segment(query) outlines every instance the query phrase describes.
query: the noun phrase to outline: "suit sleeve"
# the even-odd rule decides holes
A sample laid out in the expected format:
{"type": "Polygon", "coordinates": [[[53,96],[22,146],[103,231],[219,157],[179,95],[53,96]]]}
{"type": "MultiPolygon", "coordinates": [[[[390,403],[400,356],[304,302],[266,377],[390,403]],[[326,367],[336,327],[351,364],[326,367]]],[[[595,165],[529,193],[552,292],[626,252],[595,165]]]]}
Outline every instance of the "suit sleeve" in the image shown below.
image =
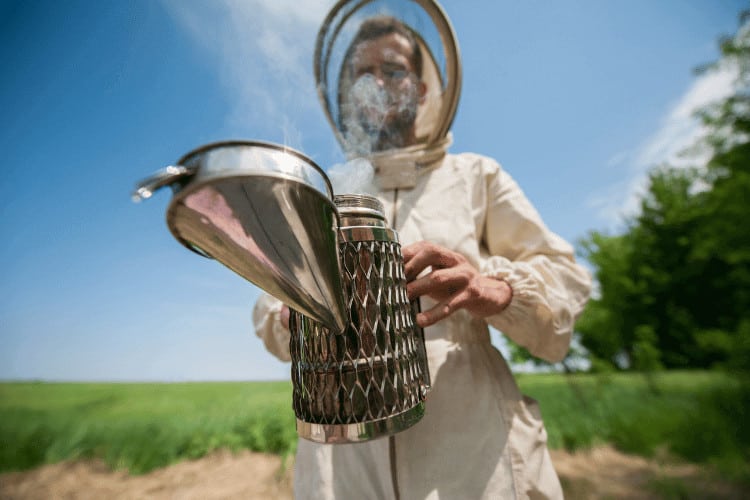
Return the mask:
{"type": "Polygon", "coordinates": [[[282,302],[266,294],[262,294],[258,299],[253,310],[253,319],[256,335],[262,339],[267,350],[282,361],[291,361],[291,357],[289,348],[290,338],[290,332],[281,323],[279,318],[282,306],[282,302]]]}
{"type": "Polygon", "coordinates": [[[483,257],[481,271],[485,275],[506,281],[514,291],[511,302],[504,311],[487,319],[489,324],[526,349],[533,355],[551,362],[561,361],[568,352],[575,320],[581,313],[590,294],[591,282],[588,271],[575,262],[573,247],[557,235],[547,229],[538,213],[517,184],[499,165],[495,164],[486,175],[486,214],[483,241],[483,257]]]}

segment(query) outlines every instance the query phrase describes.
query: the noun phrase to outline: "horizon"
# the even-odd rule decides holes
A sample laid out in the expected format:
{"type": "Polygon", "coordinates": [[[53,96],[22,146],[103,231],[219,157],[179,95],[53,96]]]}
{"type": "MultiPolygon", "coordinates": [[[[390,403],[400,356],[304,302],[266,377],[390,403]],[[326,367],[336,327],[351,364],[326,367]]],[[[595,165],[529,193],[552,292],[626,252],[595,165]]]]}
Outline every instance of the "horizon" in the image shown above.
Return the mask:
{"type": "MultiPolygon", "coordinates": [[[[0,143],[7,159],[0,194],[5,241],[0,248],[0,379],[9,381],[60,380],[141,382],[285,381],[290,367],[272,357],[253,333],[251,315],[259,290],[222,266],[188,252],[170,234],[163,219],[170,196],[161,192],[137,206],[128,197],[136,182],[203,144],[236,137],[289,145],[328,170],[344,157],[318,103],[312,72],[312,40],[333,1],[232,1],[34,2],[0,1],[0,52],[10,69],[0,83],[0,103],[3,109],[0,143]]],[[[733,89],[731,68],[696,76],[693,68],[719,59],[718,38],[736,32],[744,1],[647,2],[587,4],[577,0],[551,5],[538,2],[518,3],[440,1],[452,22],[462,54],[463,87],[454,124],[452,152],[472,151],[495,158],[511,173],[552,230],[574,244],[593,229],[616,234],[636,209],[649,169],[665,162],[680,164],[679,152],[701,136],[701,126],[692,112],[733,89]]],[[[493,331],[492,342],[503,351],[503,337],[493,331]]]]}

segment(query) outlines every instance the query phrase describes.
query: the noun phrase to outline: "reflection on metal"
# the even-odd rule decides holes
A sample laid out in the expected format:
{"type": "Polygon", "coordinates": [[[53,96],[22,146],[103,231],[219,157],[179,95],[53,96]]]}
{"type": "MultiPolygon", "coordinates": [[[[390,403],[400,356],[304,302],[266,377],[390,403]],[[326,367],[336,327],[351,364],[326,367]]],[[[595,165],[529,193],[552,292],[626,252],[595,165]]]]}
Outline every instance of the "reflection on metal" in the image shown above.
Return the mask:
{"type": "Polygon", "coordinates": [[[418,422],[424,414],[425,408],[424,402],[420,402],[413,407],[401,413],[375,420],[346,424],[318,424],[304,421],[298,418],[296,421],[298,434],[304,438],[315,442],[332,444],[353,443],[362,442],[394,434],[407,429],[418,422]]]}
{"type": "Polygon", "coordinates": [[[352,150],[341,131],[340,102],[352,83],[345,78],[343,55],[361,23],[367,19],[379,15],[387,15],[395,17],[410,27],[416,36],[421,49],[424,65],[422,80],[427,86],[427,97],[417,111],[416,130],[418,142],[428,148],[444,140],[448,133],[457,109],[461,87],[461,60],[456,36],[447,15],[435,0],[340,0],[331,10],[322,25],[317,37],[314,59],[314,68],[318,94],[329,122],[343,148],[347,151],[352,150]]]}
{"type": "Polygon", "coordinates": [[[167,223],[173,235],[188,248],[218,261],[290,306],[293,401],[299,436],[316,442],[333,443],[366,441],[399,432],[415,424],[424,414],[424,401],[430,382],[423,331],[415,323],[419,302],[408,302],[402,255],[397,233],[387,225],[381,203],[370,195],[350,195],[334,197],[328,179],[320,168],[299,153],[271,144],[238,141],[210,144],[185,155],[178,163],[139,183],[133,198],[147,198],[158,188],[169,185],[175,193],[167,210],[167,223]]]}
{"type": "Polygon", "coordinates": [[[211,144],[192,151],[178,161],[178,167],[170,167],[139,184],[133,197],[145,198],[155,189],[169,184],[175,193],[167,210],[167,224],[174,237],[190,249],[216,260],[283,302],[301,311],[335,331],[342,331],[349,320],[344,304],[337,250],[338,213],[332,201],[333,193],[327,177],[319,167],[300,153],[277,145],[252,141],[232,141],[211,144]]]}
{"type": "Polygon", "coordinates": [[[138,202],[150,198],[155,191],[165,186],[176,184],[179,179],[189,177],[193,172],[182,166],[168,166],[154,174],[150,177],[141,181],[131,197],[134,202],[138,202]]]}
{"type": "Polygon", "coordinates": [[[411,426],[421,419],[424,411],[424,399],[430,383],[423,332],[415,323],[417,302],[410,304],[406,294],[406,281],[397,233],[387,226],[380,201],[364,194],[335,197],[341,220],[339,252],[348,313],[348,326],[342,333],[333,332],[315,320],[293,310],[290,318],[293,392],[293,405],[297,418],[297,429],[300,436],[309,440],[325,443],[347,443],[365,441],[396,433],[411,426]]]}

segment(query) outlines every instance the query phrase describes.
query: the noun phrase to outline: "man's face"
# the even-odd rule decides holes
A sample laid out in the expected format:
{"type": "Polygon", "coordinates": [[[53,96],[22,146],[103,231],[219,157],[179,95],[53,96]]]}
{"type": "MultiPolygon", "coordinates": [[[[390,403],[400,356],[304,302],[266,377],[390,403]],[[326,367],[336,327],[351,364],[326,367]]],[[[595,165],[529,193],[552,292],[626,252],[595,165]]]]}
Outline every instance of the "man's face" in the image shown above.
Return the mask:
{"type": "Polygon", "coordinates": [[[376,149],[381,150],[409,145],[414,139],[414,124],[417,108],[424,95],[425,89],[415,72],[411,45],[405,37],[397,33],[391,33],[359,44],[352,55],[351,64],[351,75],[354,82],[350,90],[350,98],[356,110],[356,118],[360,126],[369,134],[377,136],[376,149]]]}

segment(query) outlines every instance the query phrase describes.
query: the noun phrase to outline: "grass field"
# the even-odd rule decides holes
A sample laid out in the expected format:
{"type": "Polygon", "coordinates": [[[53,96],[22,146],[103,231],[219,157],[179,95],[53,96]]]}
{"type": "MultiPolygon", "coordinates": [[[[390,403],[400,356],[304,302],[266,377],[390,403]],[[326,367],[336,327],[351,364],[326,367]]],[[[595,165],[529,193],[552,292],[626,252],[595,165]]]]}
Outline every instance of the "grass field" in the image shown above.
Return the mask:
{"type": "Polygon", "coordinates": [[[649,457],[658,452],[666,451],[693,462],[712,464],[727,477],[744,481],[750,478],[750,425],[750,392],[748,386],[722,372],[664,372],[647,377],[641,374],[625,373],[602,375],[520,375],[519,384],[525,393],[539,400],[548,434],[550,447],[572,450],[609,442],[622,451],[649,457]]]}
{"type": "MultiPolygon", "coordinates": [[[[241,449],[286,454],[294,451],[296,436],[291,405],[291,385],[287,382],[124,384],[116,383],[0,383],[0,471],[19,470],[65,459],[99,457],[113,467],[140,473],[186,458],[197,458],[218,448],[241,449]]],[[[639,374],[579,375],[540,374],[519,376],[521,390],[540,401],[552,448],[578,449],[607,442],[626,452],[649,455],[664,449],[692,461],[711,463],[731,479],[747,480],[750,452],[750,391],[727,375],[717,372],[675,372],[659,374],[650,380],[639,374]]]]}
{"type": "Polygon", "coordinates": [[[290,407],[291,385],[285,382],[250,382],[246,383],[109,384],[73,383],[0,383],[0,470],[18,470],[70,458],[100,457],[114,468],[125,468],[135,473],[141,473],[186,458],[197,458],[218,448],[247,449],[283,454],[291,452],[295,446],[296,436],[294,417],[290,407]]]}

